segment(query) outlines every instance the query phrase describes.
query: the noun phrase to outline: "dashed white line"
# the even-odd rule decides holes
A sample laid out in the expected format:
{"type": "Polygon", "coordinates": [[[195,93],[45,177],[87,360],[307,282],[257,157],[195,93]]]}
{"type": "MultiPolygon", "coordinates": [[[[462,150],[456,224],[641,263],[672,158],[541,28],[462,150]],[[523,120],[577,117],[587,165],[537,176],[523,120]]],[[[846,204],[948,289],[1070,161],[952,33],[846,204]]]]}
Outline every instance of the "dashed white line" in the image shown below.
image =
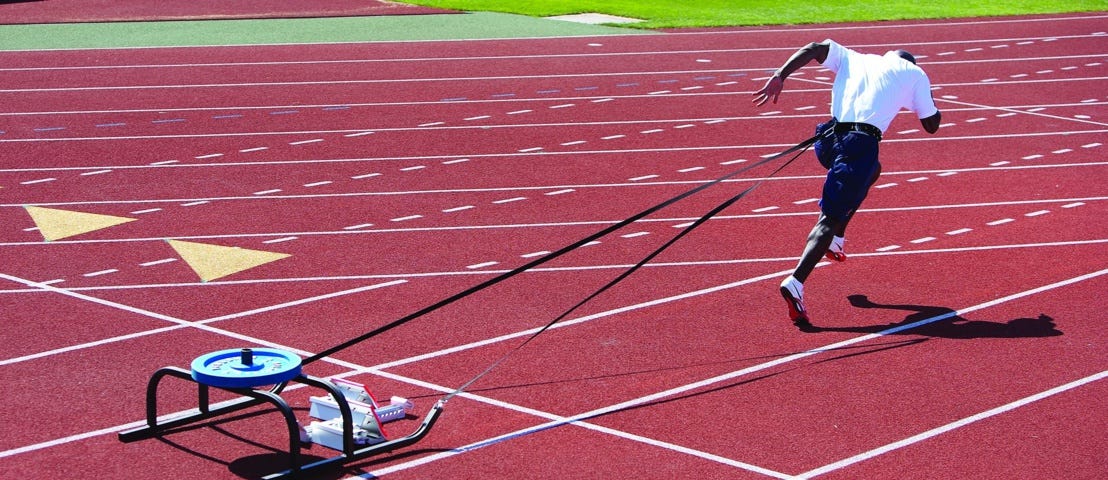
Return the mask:
{"type": "Polygon", "coordinates": [[[576,190],[574,189],[560,189],[562,190],[558,190],[550,192],[545,193],[544,195],[551,196],[560,195],[574,192],[576,190]]]}
{"type": "Polygon", "coordinates": [[[644,134],[650,134],[664,132],[664,129],[651,129],[649,130],[642,131],[639,133],[644,134]]]}
{"type": "Polygon", "coordinates": [[[957,235],[970,232],[974,229],[970,228],[962,228],[960,229],[955,230],[947,232],[946,231],[946,235],[957,235]]]}
{"type": "Polygon", "coordinates": [[[470,159],[466,158],[461,158],[463,159],[459,159],[444,161],[441,163],[444,165],[451,165],[460,163],[464,163],[470,161],[470,159]]]}
{"type": "Polygon", "coordinates": [[[929,237],[924,237],[909,241],[913,244],[917,244],[926,243],[935,240],[937,238],[928,236],[929,237]]]}
{"type": "Polygon", "coordinates": [[[302,185],[305,187],[311,188],[314,187],[326,185],[333,183],[332,181],[317,181],[319,182],[314,182],[302,185]]]}
{"type": "Polygon", "coordinates": [[[196,159],[200,160],[204,159],[215,158],[223,156],[225,154],[219,153],[214,153],[212,154],[202,155],[194,157],[196,159]]]}
{"type": "Polygon", "coordinates": [[[352,175],[351,179],[362,179],[374,177],[383,175],[380,173],[367,173],[369,174],[365,174],[353,176],[352,175]]]}
{"type": "Polygon", "coordinates": [[[696,166],[698,167],[691,167],[677,170],[678,173],[688,173],[701,170],[703,170],[707,167],[700,166],[696,166]]]}
{"type": "Polygon", "coordinates": [[[200,201],[196,201],[180,204],[180,206],[184,207],[188,207],[206,204],[210,203],[210,201],[204,200],[200,201]]]}
{"type": "Polygon", "coordinates": [[[1062,208],[1072,208],[1085,205],[1085,203],[1083,202],[1073,202],[1075,203],[1065,204],[1067,205],[1062,205],[1062,208]]]}
{"type": "Polygon", "coordinates": [[[151,213],[157,212],[163,210],[160,208],[149,208],[151,209],[146,209],[129,212],[133,215],[138,215],[142,214],[151,213]]]}
{"type": "Polygon", "coordinates": [[[623,235],[621,235],[621,238],[623,238],[627,239],[650,235],[650,232],[640,231],[641,232],[636,232],[623,235]]]}
{"type": "Polygon", "coordinates": [[[424,217],[421,215],[416,214],[414,215],[409,215],[407,216],[394,218],[389,221],[396,222],[400,222],[418,219],[424,217]]]}
{"type": "Polygon", "coordinates": [[[344,137],[346,137],[350,138],[363,136],[370,135],[376,133],[373,131],[364,131],[362,132],[358,132],[344,135],[344,137]]]}
{"type": "Polygon", "coordinates": [[[809,199],[805,199],[792,202],[793,204],[798,205],[817,202],[821,199],[818,198],[807,198],[809,199]]]}
{"type": "Polygon", "coordinates": [[[413,166],[402,168],[401,167],[400,171],[405,172],[414,171],[423,169],[428,168],[424,165],[415,165],[417,166],[413,166]]]}
{"type": "Polygon", "coordinates": [[[419,126],[417,127],[428,127],[444,125],[446,123],[441,121],[436,121],[438,122],[431,122],[417,125],[419,126]]]}
{"type": "Polygon", "coordinates": [[[1032,212],[1031,212],[1024,214],[1024,216],[1029,217],[1031,217],[1040,216],[1051,212],[1048,210],[1040,210],[1032,212]]]}
{"type": "Polygon", "coordinates": [[[282,243],[299,239],[295,236],[289,236],[265,241],[261,242],[264,244],[269,244],[282,243]]]}
{"type": "Polygon", "coordinates": [[[885,252],[895,250],[901,248],[901,246],[897,245],[891,245],[887,246],[876,249],[876,251],[881,252],[885,252]]]}
{"type": "Polygon", "coordinates": [[[571,146],[583,144],[587,143],[587,141],[583,140],[576,140],[578,141],[574,141],[566,142],[559,145],[563,146],[571,146]]]}
{"type": "Polygon", "coordinates": [[[494,204],[503,204],[521,201],[528,199],[525,197],[514,197],[512,198],[498,200],[491,202],[494,204]]]}
{"type": "Polygon", "coordinates": [[[521,153],[526,153],[535,152],[543,150],[543,148],[541,147],[533,147],[531,148],[521,149],[517,151],[521,153]]]}
{"type": "Polygon", "coordinates": [[[32,185],[36,184],[52,182],[58,180],[55,178],[45,178],[41,179],[33,180],[28,181],[20,182],[21,185],[32,185]]]}
{"type": "Polygon", "coordinates": [[[83,176],[88,176],[104,174],[112,172],[112,170],[108,169],[103,169],[105,170],[100,170],[88,172],[81,173],[80,175],[83,176]]]}
{"type": "Polygon", "coordinates": [[[776,206],[766,206],[768,207],[764,207],[752,210],[753,213],[761,213],[778,209],[780,207],[776,206]]]}
{"type": "Polygon", "coordinates": [[[361,224],[344,227],[342,228],[345,230],[357,230],[366,228],[374,226],[374,224],[370,223],[364,223],[366,224],[361,224]]]}
{"type": "Polygon", "coordinates": [[[158,260],[141,263],[139,265],[142,267],[148,267],[175,262],[178,260],[175,258],[166,258],[164,259],[158,260]]]}
{"type": "Polygon", "coordinates": [[[479,115],[481,116],[476,116],[472,117],[464,118],[465,121],[474,121],[487,119],[491,118],[491,115],[479,115]]]}
{"type": "Polygon", "coordinates": [[[523,109],[525,110],[520,110],[509,112],[508,111],[507,115],[517,115],[521,114],[530,113],[534,111],[529,109],[523,109]]]}
{"type": "Polygon", "coordinates": [[[625,135],[620,134],[618,135],[613,135],[602,137],[602,140],[610,140],[624,138],[627,136],[625,135]]]}
{"type": "Polygon", "coordinates": [[[499,263],[494,261],[488,261],[490,262],[486,262],[467,266],[466,268],[469,269],[479,269],[491,266],[497,265],[499,263]]]}
{"type": "Polygon", "coordinates": [[[243,149],[239,150],[240,153],[248,153],[266,150],[269,148],[267,147],[253,147],[255,148],[251,148],[243,149]]]}
{"type": "Polygon", "coordinates": [[[874,188],[881,189],[893,187],[898,185],[898,184],[894,182],[889,182],[891,183],[887,183],[875,186],[874,188]]]}
{"type": "Polygon", "coordinates": [[[254,191],[253,195],[266,195],[280,192],[283,190],[279,189],[269,189],[271,190],[267,190],[255,192],[254,191]]]}
{"type": "Polygon", "coordinates": [[[107,269],[104,270],[83,274],[84,277],[90,277],[88,278],[115,273],[116,273],[120,270],[116,269],[107,269]]]}
{"type": "Polygon", "coordinates": [[[656,178],[660,176],[658,175],[655,174],[651,175],[647,175],[636,177],[634,177],[627,180],[632,182],[639,181],[656,178]]]}
{"type": "Polygon", "coordinates": [[[304,140],[292,142],[289,142],[289,145],[295,146],[322,142],[325,140],[323,139],[310,139],[308,140],[304,140]]]}
{"type": "Polygon", "coordinates": [[[469,205],[464,205],[466,206],[462,206],[450,208],[442,210],[443,213],[451,213],[470,209],[475,208],[475,206],[469,205]]]}
{"type": "Polygon", "coordinates": [[[549,254],[553,252],[547,251],[536,251],[538,252],[534,252],[526,254],[521,255],[521,258],[533,258],[543,256],[549,254]]]}
{"type": "Polygon", "coordinates": [[[1014,221],[1015,220],[1010,218],[1007,218],[998,220],[990,222],[989,222],[985,225],[991,226],[995,226],[1004,224],[1009,223],[1014,221]]]}

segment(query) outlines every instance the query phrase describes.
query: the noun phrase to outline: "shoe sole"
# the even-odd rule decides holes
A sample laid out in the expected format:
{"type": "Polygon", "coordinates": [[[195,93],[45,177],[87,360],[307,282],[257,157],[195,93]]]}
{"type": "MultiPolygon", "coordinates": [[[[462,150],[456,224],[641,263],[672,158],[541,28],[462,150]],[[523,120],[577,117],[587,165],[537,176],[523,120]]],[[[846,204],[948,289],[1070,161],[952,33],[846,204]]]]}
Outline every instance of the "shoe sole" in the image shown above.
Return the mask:
{"type": "Polygon", "coordinates": [[[795,299],[786,287],[781,287],[780,291],[788,306],[790,318],[796,325],[805,325],[810,324],[810,320],[801,303],[795,299]]]}
{"type": "Polygon", "coordinates": [[[843,262],[847,259],[845,253],[839,252],[833,252],[829,251],[824,255],[829,259],[838,262],[843,262]]]}

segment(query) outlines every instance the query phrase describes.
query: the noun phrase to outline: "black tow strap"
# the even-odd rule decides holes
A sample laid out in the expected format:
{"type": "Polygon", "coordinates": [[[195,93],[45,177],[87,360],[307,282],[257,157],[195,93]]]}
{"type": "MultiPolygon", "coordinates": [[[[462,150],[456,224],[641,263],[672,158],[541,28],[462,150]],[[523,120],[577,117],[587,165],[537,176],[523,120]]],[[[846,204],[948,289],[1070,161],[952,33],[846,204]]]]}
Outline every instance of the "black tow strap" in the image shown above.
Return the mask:
{"type": "Polygon", "coordinates": [[[302,361],[304,365],[317,361],[397,327],[475,293],[557,258],[710,187],[752,169],[796,152],[794,156],[775,170],[746,189],[717,206],[685,228],[678,234],[638,263],[541,328],[516,347],[508,352],[476,376],[442,399],[440,404],[461,393],[472,384],[498,366],[507,358],[577,309],[624,279],[661,253],[667,248],[718,213],[747,195],[767,179],[772,177],[789,165],[819,139],[818,134],[786,150],[731,172],[714,180],[700,185],[586,237],[558,250],[450,296],[422,309],[315,354],[302,361]]]}

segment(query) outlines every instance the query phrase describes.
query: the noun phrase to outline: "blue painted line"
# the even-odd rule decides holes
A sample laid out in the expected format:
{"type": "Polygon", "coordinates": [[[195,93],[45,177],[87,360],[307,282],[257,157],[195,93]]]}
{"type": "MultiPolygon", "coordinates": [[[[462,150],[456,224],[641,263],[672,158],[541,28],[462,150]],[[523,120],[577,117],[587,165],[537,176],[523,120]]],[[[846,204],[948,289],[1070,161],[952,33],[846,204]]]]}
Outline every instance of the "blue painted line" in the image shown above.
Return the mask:
{"type": "Polygon", "coordinates": [[[34,131],[39,132],[55,131],[59,130],[63,130],[67,127],[43,127],[39,128],[35,128],[34,131]]]}
{"type": "Polygon", "coordinates": [[[122,122],[121,122],[118,122],[114,123],[97,124],[96,127],[100,128],[107,127],[111,127],[124,126],[127,124],[122,122]]]}
{"type": "Polygon", "coordinates": [[[667,80],[660,80],[656,83],[665,84],[669,84],[676,83],[679,81],[675,79],[669,79],[667,80]]]}
{"type": "Polygon", "coordinates": [[[513,97],[517,95],[514,93],[502,93],[500,94],[494,94],[490,96],[493,98],[498,98],[513,97]]]}
{"type": "Polygon", "coordinates": [[[540,90],[535,93],[542,94],[549,94],[556,93],[560,92],[560,89],[552,89],[548,90],[540,90]]]}
{"type": "Polygon", "coordinates": [[[463,101],[467,100],[467,97],[457,97],[453,98],[446,98],[439,100],[442,102],[450,102],[463,101]]]}
{"type": "Polygon", "coordinates": [[[628,87],[637,86],[640,84],[636,82],[634,83],[625,83],[615,85],[618,87],[628,87]]]}
{"type": "Polygon", "coordinates": [[[185,122],[186,120],[182,118],[178,118],[174,119],[170,119],[154,120],[151,122],[157,124],[166,123],[174,123],[185,122]]]}
{"type": "Polygon", "coordinates": [[[716,78],[715,76],[702,76],[698,77],[694,77],[694,80],[712,80],[716,78]]]}
{"type": "Polygon", "coordinates": [[[224,115],[219,115],[211,117],[214,119],[221,119],[240,118],[244,116],[241,114],[226,114],[224,115]]]}
{"type": "Polygon", "coordinates": [[[730,77],[739,77],[744,76],[747,74],[745,73],[735,73],[727,75],[730,77]]]}
{"type": "Polygon", "coordinates": [[[327,107],[323,107],[322,109],[326,111],[337,110],[344,110],[352,108],[349,106],[329,106],[327,107]]]}
{"type": "Polygon", "coordinates": [[[596,90],[600,88],[596,86],[587,86],[585,87],[576,87],[575,90],[578,91],[583,91],[596,90]]]}
{"type": "Polygon", "coordinates": [[[271,115],[278,115],[295,114],[300,112],[297,110],[284,110],[282,111],[273,111],[268,113],[271,115]]]}

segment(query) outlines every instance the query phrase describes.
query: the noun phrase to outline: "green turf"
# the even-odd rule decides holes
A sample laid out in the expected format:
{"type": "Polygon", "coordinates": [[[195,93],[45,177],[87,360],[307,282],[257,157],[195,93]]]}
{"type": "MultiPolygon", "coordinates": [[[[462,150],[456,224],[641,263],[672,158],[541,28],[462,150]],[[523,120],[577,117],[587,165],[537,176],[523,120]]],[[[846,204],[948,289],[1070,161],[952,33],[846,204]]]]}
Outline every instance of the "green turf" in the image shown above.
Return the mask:
{"type": "Polygon", "coordinates": [[[547,0],[405,0],[405,3],[468,11],[495,11],[542,17],[548,16],[592,12],[643,19],[648,21],[633,25],[637,28],[705,27],[716,26],[822,23],[932,18],[942,18],[1098,11],[1108,10],[1108,0],[995,0],[976,2],[966,1],[870,0],[803,1],[759,0],[547,0]]]}
{"type": "Polygon", "coordinates": [[[611,27],[564,22],[500,13],[483,12],[464,14],[419,15],[248,20],[226,20],[10,25],[0,25],[0,50],[36,50],[41,49],[227,45],[249,45],[266,44],[463,39],[470,38],[504,38],[625,34],[628,30],[611,27]]]}

